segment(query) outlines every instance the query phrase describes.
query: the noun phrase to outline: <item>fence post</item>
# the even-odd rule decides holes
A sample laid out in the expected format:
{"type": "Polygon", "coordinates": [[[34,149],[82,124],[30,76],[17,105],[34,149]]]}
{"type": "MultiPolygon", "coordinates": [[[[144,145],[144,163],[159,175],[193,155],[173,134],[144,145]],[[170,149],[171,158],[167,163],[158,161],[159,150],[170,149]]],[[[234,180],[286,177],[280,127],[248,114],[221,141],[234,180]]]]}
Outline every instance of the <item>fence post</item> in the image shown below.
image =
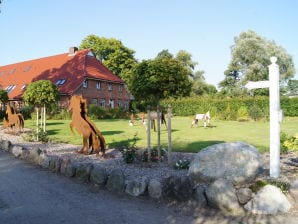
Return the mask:
{"type": "Polygon", "coordinates": [[[171,156],[172,150],[171,129],[171,120],[172,114],[171,107],[172,106],[168,105],[168,165],[172,166],[171,165],[172,160],[171,156]]]}
{"type": "Polygon", "coordinates": [[[151,125],[150,110],[150,106],[147,106],[147,124],[148,122],[147,127],[147,148],[148,158],[148,162],[150,162],[151,158],[151,135],[150,133],[151,129],[151,125]]]}
{"type": "Polygon", "coordinates": [[[160,147],[160,143],[161,127],[160,123],[161,121],[160,111],[160,107],[158,104],[157,106],[157,145],[158,157],[158,161],[160,161],[161,155],[160,147]]]}
{"type": "Polygon", "coordinates": [[[269,79],[270,87],[269,85],[270,107],[270,177],[273,178],[278,178],[280,174],[280,124],[281,120],[280,115],[280,100],[279,77],[279,67],[276,63],[277,59],[276,57],[271,57],[270,60],[272,64],[268,66],[269,68],[269,79]]]}

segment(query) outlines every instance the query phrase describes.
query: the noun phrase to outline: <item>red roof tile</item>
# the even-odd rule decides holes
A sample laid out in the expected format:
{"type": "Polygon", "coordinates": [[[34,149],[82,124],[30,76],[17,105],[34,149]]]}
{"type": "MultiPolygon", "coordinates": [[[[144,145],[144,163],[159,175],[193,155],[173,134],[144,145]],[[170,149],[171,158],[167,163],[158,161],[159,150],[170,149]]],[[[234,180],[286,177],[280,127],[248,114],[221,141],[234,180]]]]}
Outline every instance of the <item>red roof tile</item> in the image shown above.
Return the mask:
{"type": "Polygon", "coordinates": [[[4,89],[11,85],[15,85],[14,89],[8,93],[10,99],[22,97],[23,92],[22,87],[31,83],[32,82],[43,79],[52,81],[54,84],[59,80],[66,80],[63,85],[58,86],[59,92],[62,94],[70,94],[78,88],[86,78],[91,78],[113,82],[124,83],[124,81],[110,71],[99,61],[95,57],[91,56],[91,49],[77,51],[75,55],[70,55],[67,53],[18,63],[0,67],[0,87],[4,89]]]}

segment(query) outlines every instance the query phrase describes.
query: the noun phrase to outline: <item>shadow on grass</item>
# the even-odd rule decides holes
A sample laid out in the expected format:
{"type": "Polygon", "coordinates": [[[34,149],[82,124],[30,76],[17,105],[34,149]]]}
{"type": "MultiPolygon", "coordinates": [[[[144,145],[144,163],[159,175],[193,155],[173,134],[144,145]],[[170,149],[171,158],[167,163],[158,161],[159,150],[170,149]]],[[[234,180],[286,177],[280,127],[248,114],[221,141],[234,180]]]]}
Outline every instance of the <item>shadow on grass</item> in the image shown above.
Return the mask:
{"type": "Polygon", "coordinates": [[[127,148],[131,146],[132,146],[132,144],[139,140],[142,140],[139,138],[130,138],[130,139],[119,141],[115,141],[115,139],[113,139],[111,143],[107,144],[109,145],[109,148],[115,148],[120,149],[127,148]]]}
{"type": "Polygon", "coordinates": [[[225,143],[225,141],[194,141],[196,142],[186,143],[173,142],[173,145],[174,151],[181,152],[187,152],[196,153],[207,147],[212,145],[221,143],[225,143]]]}
{"type": "Polygon", "coordinates": [[[123,131],[103,131],[102,134],[105,135],[110,135],[119,134],[123,133],[123,131]]]}
{"type": "MultiPolygon", "coordinates": [[[[51,122],[50,124],[50,122],[45,125],[49,126],[58,125],[63,125],[64,124],[65,125],[65,122],[51,122]]],[[[66,123],[67,127],[69,127],[69,124],[67,124],[66,123]]]]}
{"type": "Polygon", "coordinates": [[[47,130],[48,135],[57,135],[55,134],[59,133],[60,130],[58,129],[54,129],[50,130],[47,130]]]}

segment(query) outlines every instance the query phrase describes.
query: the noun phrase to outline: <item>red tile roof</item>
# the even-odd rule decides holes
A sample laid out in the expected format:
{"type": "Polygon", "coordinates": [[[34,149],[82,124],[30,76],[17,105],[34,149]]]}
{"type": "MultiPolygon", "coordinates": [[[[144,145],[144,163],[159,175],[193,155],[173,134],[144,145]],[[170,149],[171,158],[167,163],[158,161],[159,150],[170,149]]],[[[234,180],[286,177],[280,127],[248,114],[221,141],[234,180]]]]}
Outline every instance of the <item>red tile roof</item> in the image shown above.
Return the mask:
{"type": "Polygon", "coordinates": [[[107,69],[102,63],[92,56],[92,51],[88,49],[79,51],[72,55],[68,53],[27,61],[0,67],[0,88],[6,89],[9,86],[16,86],[8,93],[9,99],[14,99],[21,98],[23,92],[22,87],[31,83],[32,82],[43,79],[52,81],[54,84],[59,80],[66,80],[64,84],[58,86],[59,92],[62,94],[72,94],[83,82],[87,78],[91,78],[113,82],[124,83],[124,81],[107,69]]]}

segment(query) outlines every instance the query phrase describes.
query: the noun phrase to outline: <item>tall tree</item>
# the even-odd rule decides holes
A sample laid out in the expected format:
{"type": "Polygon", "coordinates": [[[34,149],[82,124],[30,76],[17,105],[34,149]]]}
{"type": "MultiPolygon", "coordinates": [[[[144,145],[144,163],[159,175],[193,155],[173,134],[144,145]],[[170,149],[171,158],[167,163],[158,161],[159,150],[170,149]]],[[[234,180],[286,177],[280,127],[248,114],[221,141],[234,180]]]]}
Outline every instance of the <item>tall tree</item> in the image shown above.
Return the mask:
{"type": "Polygon", "coordinates": [[[279,64],[280,68],[281,80],[286,81],[294,76],[295,70],[292,57],[287,53],[285,49],[277,45],[274,41],[270,41],[260,36],[253,31],[249,30],[250,31],[243,32],[237,37],[234,38],[234,44],[231,48],[231,52],[232,58],[229,64],[227,69],[224,73],[226,78],[218,84],[226,91],[234,90],[239,91],[247,81],[253,81],[268,80],[269,77],[268,66],[270,63],[270,57],[275,55],[278,59],[277,63],[279,64]]]}
{"type": "Polygon", "coordinates": [[[157,54],[156,59],[165,58],[172,58],[175,56],[169,52],[167,48],[166,50],[163,50],[157,54]]]}
{"type": "Polygon", "coordinates": [[[178,97],[189,96],[191,88],[191,82],[188,77],[188,71],[180,62],[173,58],[162,57],[152,60],[145,60],[135,66],[130,75],[129,88],[131,92],[137,100],[141,101],[145,101],[150,104],[157,104],[159,100],[170,97],[178,97]]]}
{"type": "Polygon", "coordinates": [[[47,80],[41,80],[30,83],[27,88],[23,95],[23,98],[26,103],[36,106],[37,114],[36,131],[37,129],[37,141],[38,139],[38,135],[40,123],[43,128],[44,133],[46,130],[46,105],[48,106],[52,104],[57,102],[59,98],[59,93],[57,88],[51,81],[47,80]],[[39,124],[39,114],[40,108],[42,108],[41,113],[41,121],[39,124]]]}
{"type": "Polygon", "coordinates": [[[188,75],[191,77],[195,76],[194,75],[194,69],[195,67],[198,63],[192,60],[192,55],[186,51],[184,50],[180,50],[176,55],[175,57],[178,61],[182,63],[182,64],[188,71],[188,75]]]}
{"type": "Polygon", "coordinates": [[[121,41],[113,38],[107,38],[101,37],[94,35],[89,35],[83,39],[79,48],[82,49],[86,49],[91,48],[96,56],[107,68],[120,77],[126,81],[126,75],[132,68],[137,62],[134,56],[135,51],[128,48],[123,45],[121,41]]]}

